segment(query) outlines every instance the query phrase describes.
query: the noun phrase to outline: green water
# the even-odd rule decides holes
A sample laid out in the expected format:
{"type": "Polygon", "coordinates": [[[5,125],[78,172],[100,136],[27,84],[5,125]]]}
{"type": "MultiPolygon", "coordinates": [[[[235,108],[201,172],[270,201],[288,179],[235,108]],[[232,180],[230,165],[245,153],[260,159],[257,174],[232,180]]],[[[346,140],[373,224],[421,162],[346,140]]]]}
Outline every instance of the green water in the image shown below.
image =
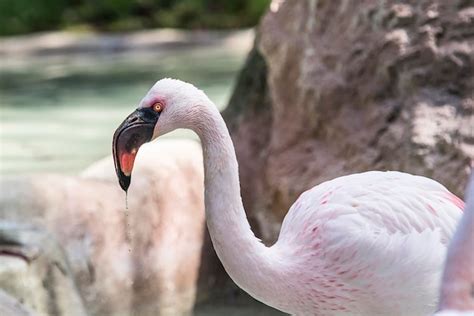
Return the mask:
{"type": "MultiPolygon", "coordinates": [[[[0,175],[46,172],[76,173],[96,160],[111,153],[111,138],[114,131],[126,115],[134,109],[142,97],[156,80],[165,77],[172,77],[191,82],[203,89],[221,109],[225,106],[231,91],[237,72],[244,60],[246,54],[219,48],[200,48],[167,49],[158,53],[95,54],[96,55],[31,58],[28,60],[0,61],[0,175]]],[[[192,137],[191,132],[179,131],[168,137],[192,137]]]]}

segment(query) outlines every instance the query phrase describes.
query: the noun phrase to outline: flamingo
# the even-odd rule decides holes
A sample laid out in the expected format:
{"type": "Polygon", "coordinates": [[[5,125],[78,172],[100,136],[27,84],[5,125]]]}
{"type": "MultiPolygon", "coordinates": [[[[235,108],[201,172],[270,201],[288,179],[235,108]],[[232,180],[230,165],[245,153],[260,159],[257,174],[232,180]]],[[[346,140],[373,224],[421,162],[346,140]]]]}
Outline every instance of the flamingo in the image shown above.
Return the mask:
{"type": "MultiPolygon", "coordinates": [[[[205,93],[192,85],[178,80],[165,78],[156,82],[139,104],[138,108],[126,118],[116,131],[113,138],[113,153],[119,184],[126,191],[130,184],[134,160],[139,148],[142,144],[179,128],[191,129],[200,137],[204,159],[206,220],[214,247],[226,271],[236,284],[257,300],[286,313],[300,315],[431,315],[436,310],[439,287],[446,249],[465,204],[438,182],[424,177],[398,172],[372,171],[344,176],[320,184],[303,193],[291,207],[283,221],[277,242],[268,248],[252,233],[241,199],[237,160],[233,144],[224,120],[215,106],[205,93]]],[[[160,168],[160,162],[156,161],[156,168],[160,168]]]]}
{"type": "Polygon", "coordinates": [[[448,250],[448,254],[445,267],[441,289],[440,306],[441,311],[435,315],[440,316],[461,316],[474,315],[474,174],[473,172],[466,194],[468,198],[463,216],[453,237],[448,250]]]}

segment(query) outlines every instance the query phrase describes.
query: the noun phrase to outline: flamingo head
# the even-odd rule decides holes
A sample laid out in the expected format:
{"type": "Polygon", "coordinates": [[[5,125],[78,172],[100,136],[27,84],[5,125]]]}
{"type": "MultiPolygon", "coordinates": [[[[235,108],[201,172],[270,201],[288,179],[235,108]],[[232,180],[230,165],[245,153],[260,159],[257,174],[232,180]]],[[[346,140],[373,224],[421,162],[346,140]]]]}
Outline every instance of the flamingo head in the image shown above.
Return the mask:
{"type": "Polygon", "coordinates": [[[116,172],[121,188],[126,192],[130,185],[135,158],[141,145],[178,128],[193,128],[196,122],[200,122],[199,115],[202,111],[202,107],[209,103],[209,100],[205,94],[191,84],[178,80],[165,78],[167,79],[158,80],[141,101],[137,109],[128,116],[120,125],[115,132],[113,138],[113,154],[116,172]]]}

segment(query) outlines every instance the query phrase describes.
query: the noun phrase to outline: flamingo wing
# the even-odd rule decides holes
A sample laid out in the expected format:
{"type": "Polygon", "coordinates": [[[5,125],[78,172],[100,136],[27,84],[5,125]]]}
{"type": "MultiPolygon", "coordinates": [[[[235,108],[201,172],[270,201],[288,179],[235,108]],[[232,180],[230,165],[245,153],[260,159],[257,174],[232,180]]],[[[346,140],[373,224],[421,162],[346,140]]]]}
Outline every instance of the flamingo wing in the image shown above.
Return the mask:
{"type": "Polygon", "coordinates": [[[317,228],[335,220],[343,221],[348,215],[353,223],[349,227],[369,229],[375,231],[385,231],[389,234],[399,233],[422,232],[426,230],[440,230],[443,245],[447,244],[462,213],[464,202],[450,192],[441,184],[431,179],[399,172],[388,172],[372,171],[337,178],[323,183],[303,193],[290,209],[283,222],[279,239],[289,239],[302,234],[301,229],[317,228]]]}
{"type": "Polygon", "coordinates": [[[274,247],[280,253],[291,254],[292,262],[287,265],[306,285],[295,290],[299,296],[310,295],[314,297],[301,304],[314,304],[302,307],[302,311],[318,310],[330,315],[332,311],[350,310],[355,315],[371,315],[379,313],[386,315],[417,315],[433,312],[437,302],[436,298],[447,245],[454,231],[457,221],[462,213],[463,203],[440,184],[430,179],[398,172],[368,172],[338,178],[321,184],[302,194],[292,207],[284,220],[279,238],[274,247]],[[404,302],[404,306],[398,306],[399,302],[404,302]]]}

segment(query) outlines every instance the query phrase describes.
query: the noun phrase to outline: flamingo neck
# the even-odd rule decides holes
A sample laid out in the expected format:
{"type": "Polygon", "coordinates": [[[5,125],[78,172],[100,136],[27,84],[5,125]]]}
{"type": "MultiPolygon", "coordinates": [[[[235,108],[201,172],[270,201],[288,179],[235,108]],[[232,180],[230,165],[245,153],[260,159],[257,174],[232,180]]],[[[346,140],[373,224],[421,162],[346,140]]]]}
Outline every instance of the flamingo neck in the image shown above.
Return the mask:
{"type": "Polygon", "coordinates": [[[474,242],[474,175],[472,175],[467,193],[468,199],[466,202],[463,216],[452,239],[448,252],[443,278],[443,284],[441,290],[440,308],[443,310],[472,310],[474,307],[474,253],[472,249],[474,242]]]}
{"type": "Polygon", "coordinates": [[[206,217],[208,227],[215,250],[225,269],[235,283],[256,298],[266,302],[267,289],[270,280],[276,277],[275,261],[271,259],[271,249],[262,244],[260,240],[256,238],[250,227],[241,199],[237,160],[233,144],[224,120],[216,108],[212,106],[207,108],[206,113],[202,113],[200,127],[194,129],[201,139],[203,149],[205,180],[205,195],[206,217]]]}

